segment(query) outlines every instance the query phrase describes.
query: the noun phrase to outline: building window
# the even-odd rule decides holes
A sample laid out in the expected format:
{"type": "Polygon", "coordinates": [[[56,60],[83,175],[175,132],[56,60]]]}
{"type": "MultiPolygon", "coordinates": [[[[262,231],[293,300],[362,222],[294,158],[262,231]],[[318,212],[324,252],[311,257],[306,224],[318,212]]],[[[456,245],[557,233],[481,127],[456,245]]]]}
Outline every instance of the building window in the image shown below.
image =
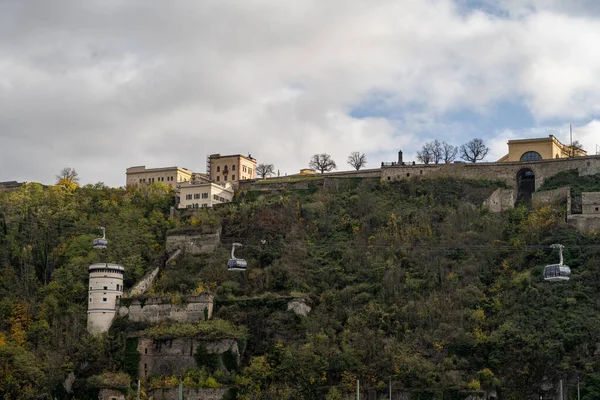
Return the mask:
{"type": "Polygon", "coordinates": [[[533,161],[542,160],[542,157],[538,152],[534,151],[528,151],[521,156],[520,161],[533,161]]]}
{"type": "Polygon", "coordinates": [[[232,180],[235,180],[235,175],[236,174],[232,175],[232,180]]]}
{"type": "Polygon", "coordinates": [[[202,198],[204,199],[209,197],[208,193],[202,193],[202,198]]]}
{"type": "Polygon", "coordinates": [[[236,167],[235,165],[232,165],[232,171],[235,171],[236,167]]]}
{"type": "Polygon", "coordinates": [[[102,300],[102,302],[107,303],[105,302],[109,302],[108,301],[106,297],[103,297],[102,300]]]}
{"type": "Polygon", "coordinates": [[[107,286],[103,286],[103,290],[107,290],[109,288],[107,286]]]}
{"type": "Polygon", "coordinates": [[[247,172],[247,167],[245,166],[243,166],[243,172],[247,172]]]}
{"type": "Polygon", "coordinates": [[[217,181],[220,181],[220,176],[217,176],[217,181]]]}
{"type": "Polygon", "coordinates": [[[139,180],[140,184],[142,181],[141,177],[139,180]]]}
{"type": "Polygon", "coordinates": [[[91,302],[92,304],[93,300],[90,296],[89,301],[90,304],[91,302]]]}
{"type": "Polygon", "coordinates": [[[192,198],[192,194],[186,194],[186,200],[191,200],[192,198]]]}
{"type": "Polygon", "coordinates": [[[186,208],[192,208],[192,205],[186,205],[186,208]]]}
{"type": "Polygon", "coordinates": [[[248,171],[251,176],[252,176],[252,169],[250,168],[249,167],[248,171]]]}
{"type": "Polygon", "coordinates": [[[227,181],[227,176],[224,176],[224,181],[227,181]]]}
{"type": "Polygon", "coordinates": [[[220,172],[220,166],[217,166],[217,172],[220,172]]]}
{"type": "Polygon", "coordinates": [[[203,207],[208,207],[208,204],[207,203],[203,203],[202,206],[203,207]]]}
{"type": "Polygon", "coordinates": [[[201,194],[198,193],[194,194],[194,199],[200,199],[200,195],[201,194]]]}

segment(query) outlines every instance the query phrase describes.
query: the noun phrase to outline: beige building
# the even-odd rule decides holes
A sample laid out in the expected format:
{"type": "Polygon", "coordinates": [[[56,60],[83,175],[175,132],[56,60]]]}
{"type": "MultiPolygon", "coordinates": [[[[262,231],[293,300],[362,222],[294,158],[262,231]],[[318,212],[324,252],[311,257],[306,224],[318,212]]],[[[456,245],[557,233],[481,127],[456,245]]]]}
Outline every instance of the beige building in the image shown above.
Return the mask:
{"type": "Polygon", "coordinates": [[[161,182],[168,186],[175,187],[178,183],[191,181],[193,177],[194,173],[188,169],[175,166],[175,167],[152,168],[148,169],[144,166],[135,166],[126,169],[126,185],[129,186],[141,184],[151,184],[157,182],[161,182]]]}
{"type": "Polygon", "coordinates": [[[569,145],[562,144],[555,136],[551,135],[547,138],[541,138],[512,140],[508,141],[509,153],[497,161],[500,162],[508,162],[531,161],[546,159],[551,159],[586,156],[587,152],[578,148],[571,149],[569,145]]]}
{"type": "Polygon", "coordinates": [[[256,178],[256,160],[250,156],[232,155],[221,156],[220,154],[213,154],[208,157],[207,169],[207,173],[211,181],[218,183],[225,183],[227,182],[235,184],[241,180],[254,179],[256,178]]]}
{"type": "Polygon", "coordinates": [[[178,209],[184,209],[210,207],[219,204],[231,202],[234,196],[234,191],[231,183],[217,184],[213,182],[200,181],[189,183],[183,183],[178,186],[178,209]]]}

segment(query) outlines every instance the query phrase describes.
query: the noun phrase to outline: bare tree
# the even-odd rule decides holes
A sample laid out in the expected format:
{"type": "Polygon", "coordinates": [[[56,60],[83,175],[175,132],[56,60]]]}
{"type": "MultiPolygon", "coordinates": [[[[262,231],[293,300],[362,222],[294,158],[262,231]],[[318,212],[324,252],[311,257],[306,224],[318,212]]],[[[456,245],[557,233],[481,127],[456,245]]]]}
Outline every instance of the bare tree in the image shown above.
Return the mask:
{"type": "Polygon", "coordinates": [[[490,149],[486,146],[482,139],[476,138],[460,146],[460,157],[466,161],[474,163],[485,158],[490,149]]]}
{"type": "Polygon", "coordinates": [[[69,186],[70,187],[74,186],[78,186],[79,182],[79,178],[78,174],[74,168],[66,167],[61,170],[60,174],[56,175],[57,185],[69,186]]]}
{"type": "Polygon", "coordinates": [[[437,139],[432,142],[429,143],[431,151],[433,163],[438,164],[443,158],[443,146],[437,139]]]}
{"type": "Polygon", "coordinates": [[[313,155],[308,165],[312,169],[320,171],[321,173],[328,172],[332,170],[337,168],[336,164],[329,154],[323,153],[313,155]]]}
{"type": "Polygon", "coordinates": [[[256,174],[259,176],[264,179],[267,176],[274,174],[274,165],[272,164],[259,164],[256,168],[256,174]]]}
{"type": "Polygon", "coordinates": [[[448,164],[455,160],[456,157],[458,152],[458,147],[443,141],[442,146],[442,158],[445,163],[448,164]]]}
{"type": "Polygon", "coordinates": [[[417,152],[417,160],[423,162],[421,163],[427,164],[431,163],[433,160],[433,151],[432,147],[431,142],[426,142],[423,146],[421,150],[417,152]]]}
{"type": "Polygon", "coordinates": [[[347,163],[357,170],[358,171],[359,170],[366,165],[367,161],[366,155],[357,151],[352,151],[354,152],[351,152],[348,158],[347,163]]]}

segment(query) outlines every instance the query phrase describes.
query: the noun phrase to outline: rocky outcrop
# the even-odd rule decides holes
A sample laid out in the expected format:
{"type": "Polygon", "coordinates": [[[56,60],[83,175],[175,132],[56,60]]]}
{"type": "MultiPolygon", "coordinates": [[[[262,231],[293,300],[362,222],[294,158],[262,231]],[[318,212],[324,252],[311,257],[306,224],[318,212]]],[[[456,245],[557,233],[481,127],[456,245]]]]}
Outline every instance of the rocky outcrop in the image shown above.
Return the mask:
{"type": "Polygon", "coordinates": [[[187,296],[182,298],[175,304],[173,303],[174,299],[168,296],[144,298],[123,299],[117,309],[117,316],[126,317],[131,321],[138,322],[158,323],[164,320],[169,319],[179,322],[197,322],[197,321],[211,318],[213,310],[213,303],[214,295],[207,293],[194,296],[187,296]]]}
{"type": "Polygon", "coordinates": [[[307,303],[305,299],[298,298],[300,299],[295,299],[287,303],[287,309],[288,311],[292,311],[297,315],[306,316],[310,313],[311,309],[311,308],[307,303]]]}

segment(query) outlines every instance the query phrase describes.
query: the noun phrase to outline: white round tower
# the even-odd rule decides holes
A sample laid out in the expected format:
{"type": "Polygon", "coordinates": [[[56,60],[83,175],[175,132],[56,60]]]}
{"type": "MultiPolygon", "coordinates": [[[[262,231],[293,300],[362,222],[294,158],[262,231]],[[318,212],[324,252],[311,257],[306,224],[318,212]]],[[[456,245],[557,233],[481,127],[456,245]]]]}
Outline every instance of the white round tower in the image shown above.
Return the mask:
{"type": "Polygon", "coordinates": [[[95,334],[105,332],[109,329],[113,320],[119,300],[123,294],[123,281],[124,267],[116,264],[102,263],[98,263],[89,266],[89,288],[88,305],[87,328],[88,332],[95,334]]]}

